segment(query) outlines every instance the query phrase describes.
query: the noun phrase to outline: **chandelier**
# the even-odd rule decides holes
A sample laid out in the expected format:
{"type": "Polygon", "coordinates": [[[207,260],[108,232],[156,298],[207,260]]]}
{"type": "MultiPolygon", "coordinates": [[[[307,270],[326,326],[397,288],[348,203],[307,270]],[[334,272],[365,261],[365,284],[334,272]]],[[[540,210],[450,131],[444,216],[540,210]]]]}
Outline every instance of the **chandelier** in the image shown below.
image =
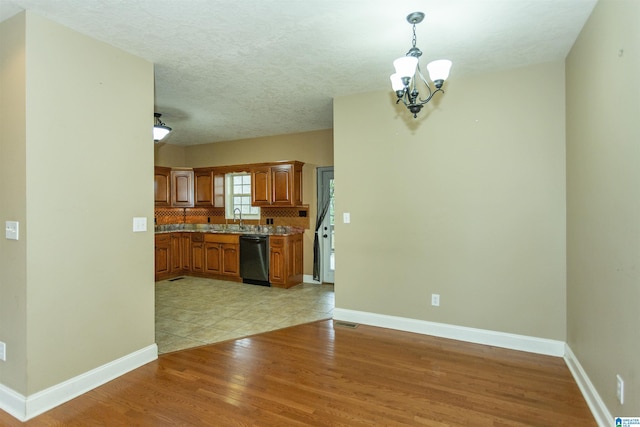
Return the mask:
{"type": "Polygon", "coordinates": [[[154,113],[155,121],[153,128],[153,137],[156,142],[161,140],[169,134],[173,130],[160,120],[161,114],[159,113],[154,113]]]}
{"type": "Polygon", "coordinates": [[[398,97],[396,104],[402,101],[404,105],[408,108],[415,118],[422,108],[424,104],[428,103],[436,93],[443,92],[442,87],[449,74],[452,63],[450,60],[443,59],[433,61],[427,64],[427,68],[430,78],[433,83],[435,90],[431,87],[425,78],[420,68],[419,61],[422,51],[416,47],[416,25],[424,20],[425,14],[421,12],[413,12],[407,16],[407,20],[413,27],[413,31],[412,46],[406,54],[406,56],[396,59],[393,63],[396,72],[390,76],[392,87],[398,97]],[[418,85],[425,86],[427,93],[427,97],[423,99],[419,95],[418,85]]]}

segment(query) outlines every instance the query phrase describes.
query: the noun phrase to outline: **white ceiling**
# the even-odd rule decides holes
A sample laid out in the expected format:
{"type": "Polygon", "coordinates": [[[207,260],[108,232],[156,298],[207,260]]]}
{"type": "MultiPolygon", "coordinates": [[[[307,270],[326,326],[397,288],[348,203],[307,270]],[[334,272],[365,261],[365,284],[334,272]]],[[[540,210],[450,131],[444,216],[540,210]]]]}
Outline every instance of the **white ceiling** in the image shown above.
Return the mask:
{"type": "Polygon", "coordinates": [[[155,64],[156,90],[155,109],[174,130],[165,141],[171,144],[188,145],[332,128],[332,97],[363,92],[391,89],[388,77],[393,71],[392,61],[411,48],[411,27],[404,18],[412,11],[426,12],[425,21],[417,26],[417,45],[424,53],[421,63],[445,57],[454,61],[450,81],[464,75],[565,59],[597,0],[315,0],[69,0],[0,0],[0,21],[26,9],[73,29],[147,59],[155,64]]]}

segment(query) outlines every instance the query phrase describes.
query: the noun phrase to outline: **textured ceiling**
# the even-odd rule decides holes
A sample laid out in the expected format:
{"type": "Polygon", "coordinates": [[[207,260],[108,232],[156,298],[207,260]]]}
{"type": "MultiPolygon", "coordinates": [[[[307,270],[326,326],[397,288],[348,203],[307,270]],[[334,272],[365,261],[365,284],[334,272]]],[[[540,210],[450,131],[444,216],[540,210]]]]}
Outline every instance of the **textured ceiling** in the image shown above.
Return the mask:
{"type": "Polygon", "coordinates": [[[464,75],[565,59],[597,0],[318,0],[313,2],[292,0],[0,0],[0,21],[26,9],[80,32],[152,61],[155,65],[156,110],[174,131],[165,139],[169,144],[187,145],[332,128],[332,97],[356,93],[390,89],[388,76],[393,72],[392,60],[405,54],[411,44],[411,27],[404,19],[412,11],[424,11],[427,17],[417,28],[417,45],[424,51],[422,63],[442,57],[454,61],[450,81],[464,75]]]}

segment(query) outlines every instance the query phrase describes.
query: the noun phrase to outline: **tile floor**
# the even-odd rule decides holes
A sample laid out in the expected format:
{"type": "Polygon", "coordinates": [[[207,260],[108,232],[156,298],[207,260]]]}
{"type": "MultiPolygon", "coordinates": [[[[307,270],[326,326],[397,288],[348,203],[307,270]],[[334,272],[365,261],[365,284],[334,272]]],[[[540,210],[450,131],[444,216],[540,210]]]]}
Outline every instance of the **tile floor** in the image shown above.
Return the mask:
{"type": "Polygon", "coordinates": [[[210,279],[191,277],[184,277],[174,281],[167,280],[156,282],[156,340],[160,354],[246,336],[319,320],[332,318],[335,303],[333,285],[303,284],[287,289],[260,286],[210,279]]]}

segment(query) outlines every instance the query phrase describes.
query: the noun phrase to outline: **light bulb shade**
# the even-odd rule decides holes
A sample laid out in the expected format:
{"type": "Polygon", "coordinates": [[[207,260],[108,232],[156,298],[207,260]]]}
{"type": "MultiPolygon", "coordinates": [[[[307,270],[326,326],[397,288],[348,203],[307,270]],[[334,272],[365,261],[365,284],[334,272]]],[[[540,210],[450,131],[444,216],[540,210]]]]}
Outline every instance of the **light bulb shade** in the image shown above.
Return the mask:
{"type": "Polygon", "coordinates": [[[404,90],[404,84],[401,77],[398,73],[395,73],[390,76],[392,87],[395,92],[402,91],[404,90]]]}
{"type": "Polygon", "coordinates": [[[444,59],[432,61],[427,65],[427,69],[429,73],[430,79],[435,83],[438,79],[443,81],[447,79],[449,75],[452,64],[452,61],[444,59]]]}
{"type": "Polygon", "coordinates": [[[418,58],[411,56],[407,56],[396,59],[393,63],[396,73],[401,77],[408,77],[412,78],[415,74],[418,63],[418,58]]]}
{"type": "Polygon", "coordinates": [[[155,141],[160,141],[170,133],[172,129],[170,127],[163,125],[154,125],[153,130],[153,137],[155,141]]]}

